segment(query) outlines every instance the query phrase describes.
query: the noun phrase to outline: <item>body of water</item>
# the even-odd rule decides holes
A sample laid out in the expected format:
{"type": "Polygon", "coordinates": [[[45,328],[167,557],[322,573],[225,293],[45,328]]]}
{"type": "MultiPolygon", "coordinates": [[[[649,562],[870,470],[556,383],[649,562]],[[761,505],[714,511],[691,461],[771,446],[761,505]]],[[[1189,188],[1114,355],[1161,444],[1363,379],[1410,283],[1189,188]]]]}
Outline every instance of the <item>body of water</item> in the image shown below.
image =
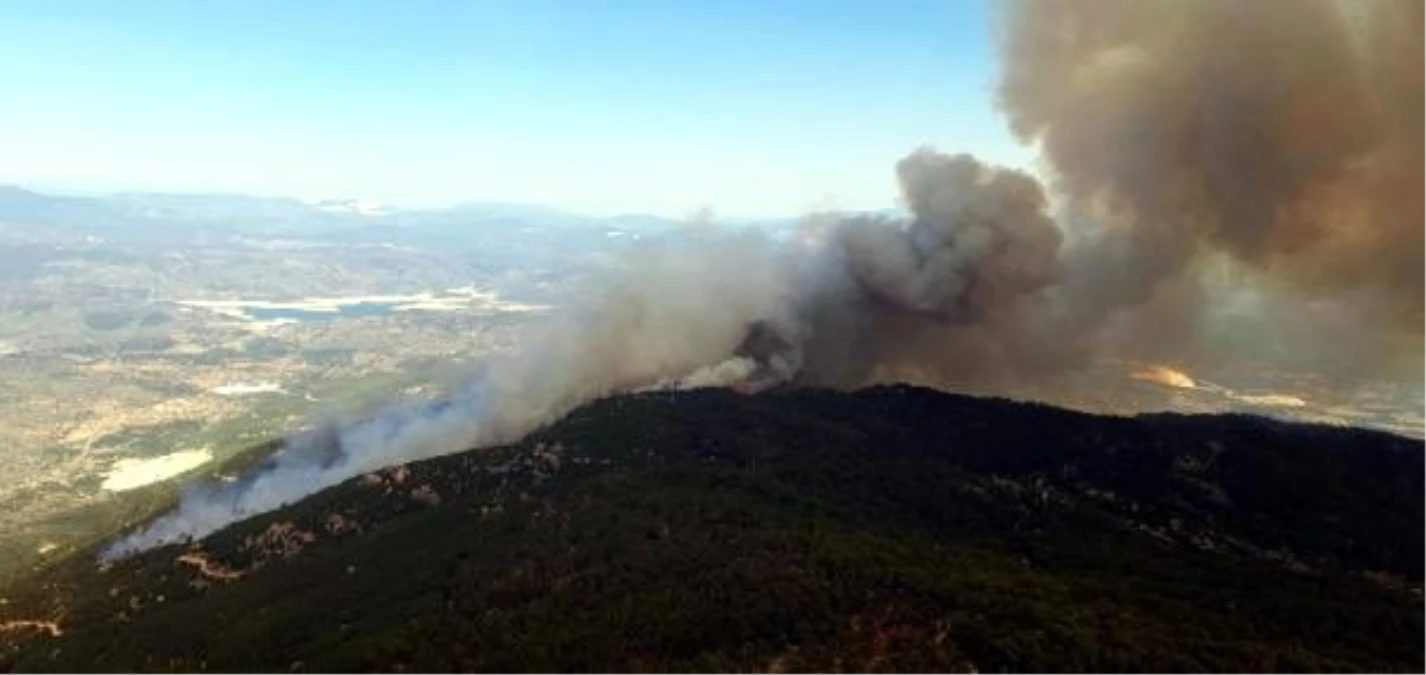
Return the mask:
{"type": "Polygon", "coordinates": [[[289,319],[303,322],[324,321],[343,318],[383,315],[395,312],[399,303],[383,302],[357,302],[337,305],[336,311],[324,311],[293,308],[249,307],[242,311],[255,320],[289,319]]]}

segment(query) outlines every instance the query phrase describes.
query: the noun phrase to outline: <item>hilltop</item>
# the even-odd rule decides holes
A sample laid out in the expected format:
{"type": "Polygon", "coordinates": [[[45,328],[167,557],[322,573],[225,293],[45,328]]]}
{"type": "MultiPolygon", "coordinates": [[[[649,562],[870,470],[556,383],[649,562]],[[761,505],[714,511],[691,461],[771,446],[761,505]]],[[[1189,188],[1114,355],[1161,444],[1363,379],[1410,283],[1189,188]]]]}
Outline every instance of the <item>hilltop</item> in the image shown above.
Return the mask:
{"type": "Polygon", "coordinates": [[[747,397],[720,390],[619,396],[591,403],[518,444],[448,456],[367,474],[188,546],[166,547],[102,568],[86,550],[6,592],[0,620],[54,622],[13,626],[0,635],[0,668],[15,670],[557,670],[1052,670],[1420,670],[1423,666],[1423,443],[1376,431],[1288,423],[1240,415],[1110,417],[893,385],[848,393],[801,389],[747,397]]]}

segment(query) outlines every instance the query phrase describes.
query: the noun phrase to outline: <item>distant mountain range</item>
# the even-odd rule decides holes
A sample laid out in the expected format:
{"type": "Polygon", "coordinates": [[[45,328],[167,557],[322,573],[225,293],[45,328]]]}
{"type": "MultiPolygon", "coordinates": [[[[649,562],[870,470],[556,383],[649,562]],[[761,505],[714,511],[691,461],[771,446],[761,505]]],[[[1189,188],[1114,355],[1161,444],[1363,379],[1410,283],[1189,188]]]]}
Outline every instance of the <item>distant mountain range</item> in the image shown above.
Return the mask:
{"type": "Polygon", "coordinates": [[[376,471],[188,546],[169,546],[102,568],[88,550],[7,590],[0,614],[0,667],[22,671],[749,671],[1021,672],[1026,671],[1414,671],[1423,668],[1423,443],[1373,431],[1293,424],[1246,416],[1104,416],[892,385],[848,393],[804,389],[750,396],[712,390],[614,397],[593,403],[520,443],[376,471]]]}
{"type": "MultiPolygon", "coordinates": [[[[398,209],[359,200],[302,201],[295,199],[219,194],[175,194],[125,193],[97,196],[48,195],[12,186],[0,186],[0,257],[6,256],[6,226],[46,229],[66,235],[67,239],[111,246],[135,246],[150,250],[189,246],[262,245],[262,238],[299,241],[339,246],[395,246],[453,254],[489,270],[573,268],[601,257],[633,240],[676,233],[686,227],[683,221],[644,214],[589,216],[543,206],[490,202],[469,202],[442,209],[398,209]]],[[[776,238],[786,236],[798,223],[797,219],[729,221],[728,226],[760,228],[776,238]]],[[[31,246],[13,254],[30,260],[37,254],[31,246]]]]}
{"type": "MultiPolygon", "coordinates": [[[[401,209],[361,200],[305,201],[289,198],[223,194],[118,193],[107,195],[51,195],[8,185],[0,185],[0,223],[84,225],[107,230],[148,227],[163,228],[178,224],[195,225],[251,234],[318,235],[338,230],[361,229],[377,223],[408,228],[447,227],[457,222],[468,227],[498,227],[582,228],[634,234],[658,233],[682,227],[684,221],[645,214],[622,214],[610,216],[589,216],[547,206],[494,202],[465,202],[439,209],[401,209]]],[[[737,224],[778,229],[797,221],[793,219],[736,220],[737,224]]]]}

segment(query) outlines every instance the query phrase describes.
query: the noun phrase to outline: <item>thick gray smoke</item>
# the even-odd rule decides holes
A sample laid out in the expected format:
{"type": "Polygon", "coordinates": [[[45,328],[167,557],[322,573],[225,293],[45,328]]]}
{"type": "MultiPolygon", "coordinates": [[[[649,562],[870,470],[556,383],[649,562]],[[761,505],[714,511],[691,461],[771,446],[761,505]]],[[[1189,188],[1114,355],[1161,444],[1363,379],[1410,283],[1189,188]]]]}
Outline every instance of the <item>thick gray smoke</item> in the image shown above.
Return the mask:
{"type": "Polygon", "coordinates": [[[1001,102],[1017,135],[1041,145],[1063,212],[1052,218],[1045,189],[1026,174],[928,150],[915,151],[896,166],[910,218],[812,217],[790,242],[707,226],[636,245],[579,310],[518,356],[498,363],[450,401],[396,408],[353,423],[290,439],[285,452],[240,482],[189,491],[176,511],[109,547],[109,558],[198,536],[387,465],[514,440],[597,396],[649,388],[733,385],[750,392],[790,382],[846,386],[896,379],[979,385],[1028,381],[1065,371],[1106,350],[1180,359],[1217,358],[1238,348],[1230,337],[1258,330],[1274,350],[1307,356],[1314,365],[1350,368],[1420,358],[1422,306],[1422,11],[1419,2],[1075,0],[1013,4],[1004,21],[1001,102]],[[1341,350],[1344,339],[1370,346],[1371,358],[1341,350]],[[1255,313],[1268,321],[1232,323],[1255,313]]]}
{"type": "Polygon", "coordinates": [[[808,229],[791,242],[778,242],[759,232],[700,227],[635,245],[574,315],[540,332],[544,337],[517,356],[491,365],[479,379],[450,400],[393,408],[366,419],[290,438],[283,452],[243,480],[189,490],[176,511],[112,545],[105,554],[112,559],[157,545],[202,537],[240,519],[265,512],[352,477],[390,465],[514,440],[591,399],[612,393],[655,387],[737,386],[748,393],[793,381],[850,384],[866,381],[895,354],[914,355],[910,332],[943,330],[989,347],[1006,341],[1024,327],[1011,318],[1029,310],[1030,299],[1059,278],[1059,231],[1047,216],[1041,187],[1025,174],[986,167],[971,158],[918,151],[900,163],[899,171],[914,218],[908,222],[850,218],[808,229]]]}

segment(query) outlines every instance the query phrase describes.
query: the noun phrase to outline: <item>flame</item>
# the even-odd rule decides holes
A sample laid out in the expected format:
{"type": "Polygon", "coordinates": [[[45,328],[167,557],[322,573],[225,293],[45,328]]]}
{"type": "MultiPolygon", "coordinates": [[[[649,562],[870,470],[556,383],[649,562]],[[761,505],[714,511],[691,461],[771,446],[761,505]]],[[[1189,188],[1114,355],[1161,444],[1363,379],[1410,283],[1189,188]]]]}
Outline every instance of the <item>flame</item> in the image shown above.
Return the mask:
{"type": "Polygon", "coordinates": [[[1289,394],[1270,393],[1268,394],[1232,394],[1231,397],[1237,400],[1248,404],[1269,407],[1302,408],[1309,404],[1299,396],[1289,394]]]}
{"type": "Polygon", "coordinates": [[[194,567],[200,576],[220,581],[231,581],[241,578],[247,570],[233,570],[213,561],[202,551],[191,551],[176,557],[175,562],[186,564],[194,567]]]}
{"type": "Polygon", "coordinates": [[[35,630],[48,633],[55,638],[63,635],[63,631],[57,622],[41,620],[12,620],[10,621],[0,622],[0,632],[16,631],[23,630],[35,630]]]}
{"type": "Polygon", "coordinates": [[[1194,389],[1198,386],[1194,379],[1184,372],[1165,365],[1157,364],[1150,364],[1131,373],[1131,377],[1138,380],[1156,383],[1168,387],[1183,389],[1194,389]]]}

